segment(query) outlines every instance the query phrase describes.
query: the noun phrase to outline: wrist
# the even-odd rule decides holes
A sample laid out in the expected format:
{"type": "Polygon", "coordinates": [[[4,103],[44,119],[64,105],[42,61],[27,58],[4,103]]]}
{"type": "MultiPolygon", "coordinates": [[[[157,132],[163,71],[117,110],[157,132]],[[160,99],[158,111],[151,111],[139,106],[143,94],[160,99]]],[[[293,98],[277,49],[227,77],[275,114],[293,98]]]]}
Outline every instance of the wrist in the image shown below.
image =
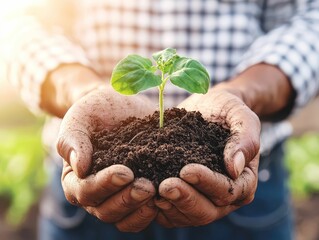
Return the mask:
{"type": "Polygon", "coordinates": [[[295,93],[288,78],[280,69],[275,66],[266,64],[258,64],[248,68],[248,69],[229,81],[216,86],[220,89],[223,89],[237,96],[252,110],[261,118],[267,120],[277,120],[286,117],[289,113],[292,107],[295,97],[295,93]]]}
{"type": "Polygon", "coordinates": [[[89,68],[78,64],[68,64],[66,65],[62,65],[50,73],[47,77],[42,87],[41,103],[40,106],[46,111],[54,115],[59,117],[63,117],[66,112],[76,101],[89,92],[101,86],[105,86],[105,84],[98,75],[98,74],[89,68]]]}

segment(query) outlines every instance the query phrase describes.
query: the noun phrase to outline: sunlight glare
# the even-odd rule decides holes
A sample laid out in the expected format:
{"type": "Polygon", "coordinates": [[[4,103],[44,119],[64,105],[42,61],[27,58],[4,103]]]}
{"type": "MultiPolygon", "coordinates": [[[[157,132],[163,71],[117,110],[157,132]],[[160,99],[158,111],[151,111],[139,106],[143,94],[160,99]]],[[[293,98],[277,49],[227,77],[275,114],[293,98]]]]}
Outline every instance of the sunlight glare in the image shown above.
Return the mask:
{"type": "Polygon", "coordinates": [[[22,12],[27,8],[31,6],[42,4],[46,0],[9,0],[11,1],[5,0],[0,0],[0,18],[5,17],[6,17],[17,14],[22,12]]]}

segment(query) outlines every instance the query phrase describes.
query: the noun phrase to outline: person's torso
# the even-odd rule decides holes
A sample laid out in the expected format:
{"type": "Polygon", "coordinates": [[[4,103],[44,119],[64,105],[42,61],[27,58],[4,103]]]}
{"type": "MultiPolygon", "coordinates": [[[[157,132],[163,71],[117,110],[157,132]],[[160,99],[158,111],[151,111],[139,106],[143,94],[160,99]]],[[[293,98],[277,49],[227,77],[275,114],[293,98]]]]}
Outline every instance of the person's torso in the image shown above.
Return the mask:
{"type": "MultiPolygon", "coordinates": [[[[116,63],[128,54],[137,53],[149,58],[153,52],[169,47],[176,48],[179,54],[197,59],[207,68],[211,78],[212,84],[229,79],[234,75],[234,70],[249,47],[256,39],[272,29],[288,21],[294,12],[294,1],[281,0],[221,0],[217,1],[205,0],[133,0],[127,1],[101,0],[97,1],[83,0],[78,2],[78,14],[74,31],[74,37],[86,52],[88,57],[97,71],[108,80],[116,63]]],[[[174,106],[184,99],[188,95],[182,90],[168,85],[166,92],[167,106],[174,106]]],[[[157,97],[157,93],[150,91],[147,95],[157,97]]]]}
{"type": "MultiPolygon", "coordinates": [[[[76,41],[85,51],[95,70],[108,80],[115,65],[118,61],[129,54],[136,53],[151,58],[152,53],[168,47],[175,48],[179,54],[197,59],[207,68],[210,75],[212,85],[230,78],[234,77],[235,68],[242,61],[244,53],[248,51],[252,43],[257,39],[273,29],[287,23],[295,13],[297,1],[293,0],[176,0],[132,0],[128,1],[120,0],[71,0],[67,1],[59,0],[50,0],[53,6],[60,4],[60,10],[73,9],[76,17],[71,16],[63,16],[63,12],[58,16],[61,22],[67,22],[69,37],[76,41]],[[73,17],[73,21],[68,20],[73,17]]],[[[278,142],[288,136],[292,131],[290,125],[285,122],[274,125],[263,125],[262,146],[261,152],[269,151],[278,142]]],[[[166,107],[175,106],[187,97],[188,93],[167,83],[165,101],[166,107]]],[[[147,95],[156,102],[158,97],[157,89],[145,91],[147,95]]]]}

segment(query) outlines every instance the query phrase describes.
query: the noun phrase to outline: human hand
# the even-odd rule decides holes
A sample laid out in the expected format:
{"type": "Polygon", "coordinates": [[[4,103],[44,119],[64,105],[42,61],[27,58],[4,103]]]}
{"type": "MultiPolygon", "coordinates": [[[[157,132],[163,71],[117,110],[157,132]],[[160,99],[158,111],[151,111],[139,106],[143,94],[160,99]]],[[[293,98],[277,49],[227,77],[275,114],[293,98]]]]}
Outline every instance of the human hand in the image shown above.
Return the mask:
{"type": "Polygon", "coordinates": [[[99,130],[116,126],[119,122],[130,116],[142,117],[154,111],[153,106],[140,97],[125,97],[116,93],[109,87],[103,87],[103,89],[97,89],[86,95],[72,105],[64,117],[60,129],[57,147],[59,153],[63,159],[63,163],[62,184],[66,197],[71,203],[82,207],[95,216],[105,222],[113,223],[122,231],[129,231],[133,232],[142,230],[153,220],[157,213],[152,198],[155,194],[155,189],[151,182],[145,179],[139,179],[134,181],[134,176],[132,171],[124,165],[114,165],[104,169],[94,175],[88,175],[91,168],[91,158],[93,150],[90,139],[93,132],[99,130]]]}
{"type": "Polygon", "coordinates": [[[257,185],[257,179],[259,156],[260,121],[254,112],[252,112],[236,94],[236,91],[227,90],[220,87],[212,88],[206,95],[193,95],[184,101],[179,107],[185,108],[190,111],[200,111],[207,120],[221,123],[231,131],[231,136],[225,147],[224,154],[224,158],[226,169],[230,177],[212,171],[206,167],[199,164],[190,164],[185,166],[180,172],[180,178],[170,178],[163,181],[159,187],[159,193],[162,198],[154,201],[160,210],[156,219],[161,225],[168,227],[197,226],[207,224],[224,216],[244,205],[249,203],[253,200],[257,185]]]}

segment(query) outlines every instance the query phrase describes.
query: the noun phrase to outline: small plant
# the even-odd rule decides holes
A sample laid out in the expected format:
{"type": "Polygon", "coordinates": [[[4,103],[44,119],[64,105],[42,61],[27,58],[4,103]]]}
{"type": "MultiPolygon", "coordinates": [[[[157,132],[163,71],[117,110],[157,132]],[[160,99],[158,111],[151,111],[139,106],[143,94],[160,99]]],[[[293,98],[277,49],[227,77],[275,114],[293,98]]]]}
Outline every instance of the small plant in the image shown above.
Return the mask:
{"type": "Polygon", "coordinates": [[[158,87],[159,91],[159,108],[160,118],[159,125],[161,129],[164,125],[164,89],[167,82],[169,80],[175,85],[192,93],[199,93],[204,94],[208,91],[210,80],[209,74],[203,65],[194,59],[178,56],[175,49],[167,48],[152,55],[156,65],[154,65],[150,59],[133,54],[128,56],[120,61],[116,66],[113,71],[111,79],[111,84],[114,89],[120,93],[126,95],[133,95],[150,88],[154,87],[158,87]]]}

